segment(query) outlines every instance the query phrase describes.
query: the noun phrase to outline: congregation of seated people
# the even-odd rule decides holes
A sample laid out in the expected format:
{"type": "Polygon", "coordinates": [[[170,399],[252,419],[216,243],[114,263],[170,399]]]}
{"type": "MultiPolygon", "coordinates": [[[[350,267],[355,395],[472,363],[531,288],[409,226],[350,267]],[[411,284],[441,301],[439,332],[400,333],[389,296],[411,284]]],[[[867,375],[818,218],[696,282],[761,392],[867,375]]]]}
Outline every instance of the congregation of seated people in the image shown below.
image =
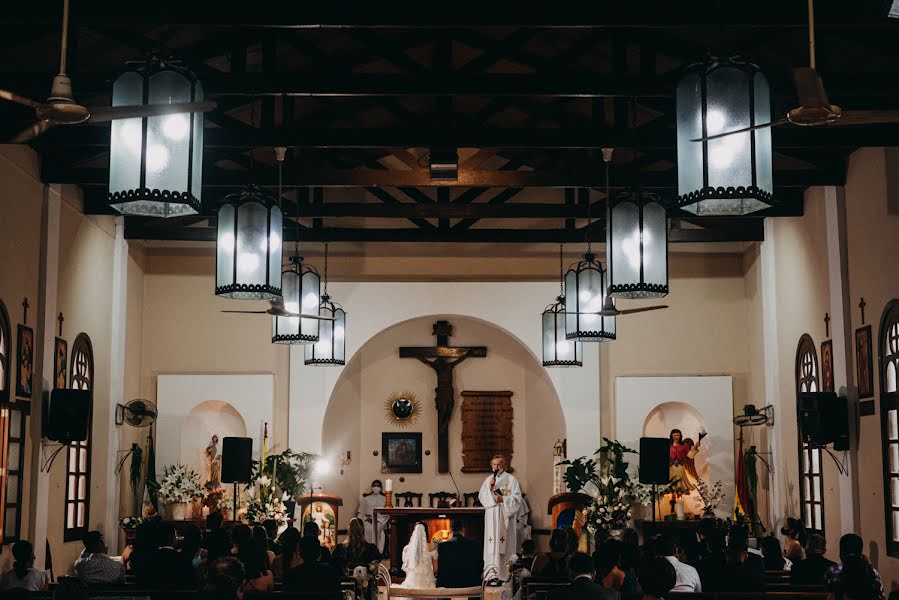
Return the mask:
{"type": "MultiPolygon", "coordinates": [[[[620,539],[612,539],[605,531],[596,532],[592,555],[584,552],[584,544],[572,528],[552,530],[548,552],[538,553],[532,540],[524,543],[513,564],[516,598],[617,600],[621,598],[654,600],[682,594],[791,592],[809,593],[828,600],[884,600],[881,577],[864,554],[864,540],[851,532],[840,539],[838,563],[825,557],[827,548],[824,537],[791,529],[783,546],[772,536],[761,538],[754,549],[745,528],[727,528],[723,521],[703,520],[694,534],[681,536],[659,535],[642,541],[635,530],[626,529],[620,539]],[[531,592],[539,585],[549,586],[540,597],[531,592]]],[[[88,598],[88,590],[106,586],[199,591],[198,597],[213,599],[240,599],[276,591],[335,596],[344,582],[381,559],[376,547],[365,540],[363,521],[351,520],[346,538],[330,550],[321,546],[314,523],[307,524],[304,534],[291,525],[279,533],[274,521],[263,526],[236,525],[233,529],[224,529],[220,518],[213,514],[204,530],[190,524],[177,535],[171,524],[147,520],[137,528],[134,540],[120,557],[109,557],[103,533],[91,530],[83,536],[84,547],[67,576],[59,579],[52,594],[55,600],[79,600],[88,598]]],[[[35,567],[33,545],[23,539],[12,545],[13,567],[0,576],[2,598],[28,598],[30,593],[48,591],[49,574],[35,567]]],[[[375,598],[373,585],[366,591],[357,588],[358,597],[375,598]]]]}

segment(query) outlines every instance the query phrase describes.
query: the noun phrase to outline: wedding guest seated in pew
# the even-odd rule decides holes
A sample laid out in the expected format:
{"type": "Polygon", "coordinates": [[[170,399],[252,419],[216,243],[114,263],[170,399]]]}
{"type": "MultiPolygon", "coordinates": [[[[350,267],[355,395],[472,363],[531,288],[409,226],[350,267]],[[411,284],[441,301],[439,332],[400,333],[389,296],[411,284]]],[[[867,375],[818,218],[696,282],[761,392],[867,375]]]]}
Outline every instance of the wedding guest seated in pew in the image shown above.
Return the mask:
{"type": "Polygon", "coordinates": [[[84,549],[74,564],[74,572],[81,581],[88,585],[105,584],[119,584],[125,582],[125,568],[123,563],[108,556],[104,537],[101,531],[88,531],[83,538],[84,549]]]}
{"type": "Polygon", "coordinates": [[[840,556],[841,564],[830,567],[825,576],[825,588],[828,593],[828,599],[841,600],[845,599],[858,600],[881,600],[884,596],[883,584],[879,572],[873,567],[868,559],[863,553],[863,539],[855,534],[850,533],[842,536],[840,540],[840,556]]]}
{"type": "MultiPolygon", "coordinates": [[[[52,596],[52,600],[89,600],[89,592],[87,587],[84,583],[77,579],[72,578],[68,578],[62,580],[57,584],[52,596]]],[[[13,600],[12,597],[7,600],[13,600]]]]}
{"type": "Polygon", "coordinates": [[[196,525],[188,525],[182,532],[182,540],[181,547],[179,551],[184,561],[190,562],[192,568],[195,574],[198,570],[207,553],[208,552],[201,547],[203,542],[201,529],[196,525]]]}
{"type": "Polygon", "coordinates": [[[656,543],[658,549],[656,554],[666,559],[674,568],[676,575],[676,582],[671,591],[683,593],[699,593],[703,591],[701,581],[697,570],[692,566],[686,564],[680,560],[680,544],[674,536],[666,535],[656,543]]]}
{"type": "Polygon", "coordinates": [[[272,563],[276,557],[275,552],[271,550],[267,531],[263,526],[257,525],[252,528],[253,536],[257,544],[264,550],[266,558],[266,568],[270,569],[272,563]]]}
{"type": "Polygon", "coordinates": [[[726,552],[726,563],[722,569],[709,573],[707,577],[708,587],[705,591],[712,592],[728,592],[747,593],[763,591],[765,586],[764,572],[750,562],[748,548],[744,536],[733,535],[726,552]]]}
{"type": "Polygon", "coordinates": [[[824,557],[826,550],[826,538],[819,534],[812,534],[808,536],[805,550],[806,558],[795,563],[792,567],[790,573],[790,582],[794,585],[824,585],[825,577],[828,570],[837,564],[824,557]]]}
{"type": "Polygon", "coordinates": [[[584,553],[577,552],[570,557],[569,568],[571,575],[571,583],[564,588],[552,592],[549,596],[550,600],[618,600],[621,596],[617,590],[606,588],[594,581],[595,572],[592,558],[584,553]]]}
{"type": "Polygon", "coordinates": [[[761,539],[761,548],[765,571],[787,571],[791,570],[793,563],[783,555],[780,544],[776,537],[772,536],[767,536],[761,539]]]}
{"type": "Polygon", "coordinates": [[[34,567],[34,556],[32,544],[26,540],[19,540],[12,545],[13,566],[10,570],[6,571],[0,579],[0,591],[4,591],[19,588],[29,591],[46,591],[48,583],[48,578],[46,573],[34,567]]]}
{"type": "Polygon", "coordinates": [[[194,587],[196,582],[191,560],[175,550],[176,531],[171,524],[163,523],[159,527],[159,546],[152,561],[151,571],[146,583],[152,586],[186,588],[194,587]]]}
{"type": "Polygon", "coordinates": [[[319,561],[322,549],[318,539],[307,535],[300,541],[300,553],[303,561],[301,565],[292,568],[287,571],[285,579],[285,589],[290,592],[305,592],[326,594],[337,592],[339,588],[340,574],[337,569],[328,564],[319,561]]]}
{"type": "Polygon", "coordinates": [[[299,546],[301,539],[300,531],[291,525],[282,532],[279,538],[279,546],[282,552],[276,558],[272,566],[272,570],[277,581],[282,581],[289,570],[300,565],[303,561],[299,552],[299,546]]]}
{"type": "Polygon", "coordinates": [[[235,544],[233,554],[244,566],[247,581],[246,586],[247,590],[258,593],[268,593],[274,590],[274,578],[273,574],[266,565],[268,558],[267,554],[268,550],[256,540],[250,527],[242,524],[234,528],[233,536],[235,544]]]}
{"type": "Polygon", "coordinates": [[[793,563],[797,562],[803,558],[803,549],[807,541],[807,533],[803,521],[795,518],[787,518],[781,532],[785,537],[783,555],[793,563]]]}
{"type": "Polygon", "coordinates": [[[376,546],[368,542],[365,537],[363,521],[357,518],[352,518],[349,523],[347,540],[335,547],[332,559],[332,565],[340,571],[343,576],[350,576],[355,568],[359,566],[367,567],[373,562],[380,560],[381,555],[376,546]]]}
{"type": "Polygon", "coordinates": [[[273,519],[267,519],[262,524],[266,532],[268,540],[268,550],[272,551],[276,557],[281,554],[282,548],[280,544],[277,540],[278,536],[278,523],[273,519]]]}
{"type": "Polygon", "coordinates": [[[619,540],[609,539],[593,553],[594,567],[596,571],[596,581],[606,588],[620,590],[624,584],[625,578],[625,573],[620,567],[623,544],[619,540]]]}
{"type": "Polygon", "coordinates": [[[207,543],[222,529],[223,521],[223,514],[219,511],[209,513],[206,518],[204,535],[203,536],[203,545],[204,549],[208,549],[207,543]]]}
{"type": "Polygon", "coordinates": [[[245,594],[246,586],[246,574],[243,564],[234,557],[220,557],[209,563],[206,581],[199,596],[203,600],[242,600],[245,594]]]}
{"type": "Polygon", "coordinates": [[[637,576],[642,595],[642,600],[664,600],[670,593],[676,582],[676,574],[674,566],[665,558],[657,557],[645,558],[640,564],[637,571],[637,576]]]}
{"type": "MultiPolygon", "coordinates": [[[[304,537],[313,537],[320,540],[321,534],[321,530],[317,523],[311,521],[304,524],[302,535],[304,537]]],[[[330,549],[324,546],[322,546],[320,562],[326,563],[330,563],[332,558],[332,553],[330,549]]]]}
{"type": "Polygon", "coordinates": [[[538,578],[567,580],[569,576],[567,546],[568,538],[565,530],[557,528],[552,531],[549,543],[550,552],[538,554],[535,558],[531,570],[532,577],[538,578]]]}

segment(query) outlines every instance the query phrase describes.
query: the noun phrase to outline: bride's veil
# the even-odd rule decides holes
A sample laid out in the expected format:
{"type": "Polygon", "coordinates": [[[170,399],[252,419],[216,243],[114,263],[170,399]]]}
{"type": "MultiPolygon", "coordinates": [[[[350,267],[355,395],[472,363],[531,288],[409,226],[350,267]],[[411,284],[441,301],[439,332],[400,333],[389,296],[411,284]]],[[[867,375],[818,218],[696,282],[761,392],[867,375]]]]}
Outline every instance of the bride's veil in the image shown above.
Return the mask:
{"type": "Polygon", "coordinates": [[[404,552],[403,570],[407,573],[415,569],[424,564],[431,564],[430,550],[428,545],[427,530],[424,524],[420,523],[415,527],[408,546],[409,553],[404,552]]]}

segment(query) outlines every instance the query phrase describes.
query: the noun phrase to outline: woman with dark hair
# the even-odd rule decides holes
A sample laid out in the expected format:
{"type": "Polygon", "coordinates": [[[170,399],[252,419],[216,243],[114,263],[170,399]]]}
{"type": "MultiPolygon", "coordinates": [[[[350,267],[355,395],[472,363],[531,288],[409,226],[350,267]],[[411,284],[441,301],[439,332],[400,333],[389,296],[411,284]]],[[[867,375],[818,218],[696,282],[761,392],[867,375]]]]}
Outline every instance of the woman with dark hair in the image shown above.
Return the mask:
{"type": "Polygon", "coordinates": [[[180,553],[184,560],[190,562],[192,569],[196,572],[205,556],[205,551],[201,548],[202,542],[202,532],[198,526],[192,524],[185,527],[182,531],[183,540],[182,538],[180,553]]]}
{"type": "Polygon", "coordinates": [[[839,584],[833,592],[834,600],[883,600],[882,584],[867,558],[860,554],[845,557],[842,561],[841,575],[839,579],[839,584]]]}
{"type": "Polygon", "coordinates": [[[641,563],[637,571],[639,584],[642,589],[643,600],[664,600],[669,594],[676,582],[676,574],[674,566],[667,560],[661,557],[647,558],[641,563]]]}
{"type": "Polygon", "coordinates": [[[282,532],[279,538],[279,545],[281,549],[281,554],[275,560],[272,565],[272,569],[276,580],[283,580],[288,570],[304,563],[299,552],[299,545],[301,538],[299,530],[292,526],[290,526],[282,532]]]}
{"type": "Polygon", "coordinates": [[[625,573],[620,567],[623,546],[622,542],[614,539],[610,539],[597,549],[593,555],[594,566],[596,574],[595,577],[596,582],[601,584],[604,588],[620,590],[624,584],[625,578],[625,573]]]}
{"type": "Polygon", "coordinates": [[[139,583],[152,583],[155,559],[160,547],[160,541],[159,526],[157,521],[149,520],[141,523],[136,527],[134,542],[123,553],[122,559],[126,567],[139,583]]]}
{"type": "Polygon", "coordinates": [[[267,531],[262,525],[255,525],[252,531],[254,539],[259,546],[265,550],[266,562],[266,567],[270,569],[275,557],[275,553],[271,550],[267,531]]]}
{"type": "Polygon", "coordinates": [[[367,542],[365,538],[363,521],[357,518],[352,518],[349,523],[347,539],[335,547],[332,558],[332,564],[344,576],[349,576],[357,566],[367,566],[371,563],[380,560],[380,553],[375,545],[367,542]]]}
{"type": "Polygon", "coordinates": [[[807,541],[807,533],[803,521],[795,518],[787,518],[781,532],[785,537],[783,555],[792,562],[797,562],[803,558],[803,549],[807,541]]]}
{"type": "Polygon", "coordinates": [[[763,559],[764,567],[766,571],[784,571],[788,570],[792,563],[784,557],[778,539],[772,535],[761,538],[761,548],[763,559]]]}
{"type": "Polygon", "coordinates": [[[0,579],[0,590],[23,589],[34,592],[47,590],[48,578],[45,572],[34,568],[34,556],[32,544],[26,540],[18,540],[12,547],[12,554],[14,559],[13,568],[6,572],[0,579]]]}
{"type": "Polygon", "coordinates": [[[551,579],[568,580],[569,576],[568,553],[568,535],[564,529],[557,528],[552,531],[549,543],[550,552],[538,554],[535,558],[531,570],[532,577],[537,577],[551,579]]]}
{"type": "Polygon", "coordinates": [[[243,524],[234,528],[233,535],[235,547],[232,552],[239,561],[244,565],[247,579],[247,589],[253,592],[266,593],[273,591],[274,585],[274,576],[266,564],[267,558],[267,548],[259,545],[253,537],[253,532],[248,525],[243,524]]]}

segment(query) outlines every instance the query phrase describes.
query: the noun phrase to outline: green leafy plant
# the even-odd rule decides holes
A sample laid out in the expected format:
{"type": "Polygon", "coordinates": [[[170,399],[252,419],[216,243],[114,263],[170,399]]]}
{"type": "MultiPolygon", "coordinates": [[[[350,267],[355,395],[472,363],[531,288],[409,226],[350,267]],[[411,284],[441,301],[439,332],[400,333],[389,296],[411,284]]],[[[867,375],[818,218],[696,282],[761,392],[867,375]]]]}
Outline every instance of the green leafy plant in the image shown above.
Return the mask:
{"type": "Polygon", "coordinates": [[[314,461],[317,457],[314,453],[298,452],[287,449],[279,454],[272,454],[266,457],[265,464],[260,469],[260,461],[253,461],[251,476],[251,485],[256,483],[260,478],[265,477],[279,490],[295,500],[305,493],[314,461]]]}
{"type": "Polygon", "coordinates": [[[625,454],[637,454],[636,451],[622,444],[616,440],[610,440],[607,438],[603,437],[604,445],[593,454],[602,456],[609,466],[609,474],[617,479],[628,481],[630,480],[627,470],[629,465],[624,459],[625,454]]]}
{"type": "Polygon", "coordinates": [[[570,492],[582,492],[588,483],[596,483],[598,479],[596,471],[597,464],[594,459],[586,457],[580,457],[575,459],[562,461],[557,464],[568,465],[563,477],[567,487],[570,492]]]}
{"type": "Polygon", "coordinates": [[[142,458],[143,451],[140,445],[136,443],[132,443],[131,454],[131,460],[129,476],[129,481],[133,492],[136,498],[138,496],[141,488],[142,472],[142,458]]]}

